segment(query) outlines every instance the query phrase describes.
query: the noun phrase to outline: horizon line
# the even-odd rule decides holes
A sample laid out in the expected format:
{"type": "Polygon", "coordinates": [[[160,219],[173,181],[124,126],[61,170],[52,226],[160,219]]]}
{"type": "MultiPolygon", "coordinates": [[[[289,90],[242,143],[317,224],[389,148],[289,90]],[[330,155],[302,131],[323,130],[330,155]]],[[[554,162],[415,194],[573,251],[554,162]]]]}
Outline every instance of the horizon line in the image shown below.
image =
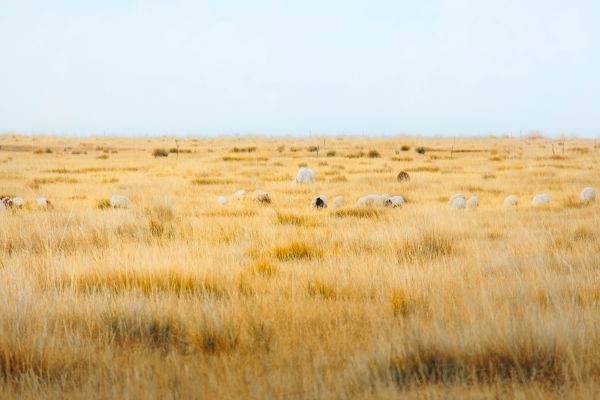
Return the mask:
{"type": "Polygon", "coordinates": [[[229,132],[210,134],[178,133],[169,134],[161,133],[135,133],[131,134],[123,133],[96,133],[84,134],[80,133],[74,134],[44,133],[25,133],[13,131],[8,131],[0,132],[0,137],[5,137],[9,136],[18,137],[48,137],[71,138],[96,138],[119,139],[154,138],[196,138],[194,139],[208,138],[212,139],[219,138],[285,138],[292,139],[327,138],[369,138],[376,139],[400,137],[405,138],[446,139],[511,138],[529,138],[533,137],[547,139],[559,139],[568,138],[572,139],[595,140],[600,139],[600,134],[593,136],[583,136],[575,134],[549,134],[533,130],[532,131],[522,132],[518,134],[506,133],[462,134],[458,135],[454,134],[423,134],[401,133],[384,133],[368,134],[342,133],[338,134],[328,133],[317,133],[297,134],[293,133],[283,134],[245,133],[229,133],[229,132]]]}

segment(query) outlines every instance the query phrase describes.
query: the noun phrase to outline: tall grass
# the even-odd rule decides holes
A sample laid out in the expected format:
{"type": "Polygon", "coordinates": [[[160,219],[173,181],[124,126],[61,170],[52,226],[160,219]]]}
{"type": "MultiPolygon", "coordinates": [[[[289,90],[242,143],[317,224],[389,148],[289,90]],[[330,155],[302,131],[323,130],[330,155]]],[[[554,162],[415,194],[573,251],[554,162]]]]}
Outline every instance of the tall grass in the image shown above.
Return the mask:
{"type": "Polygon", "coordinates": [[[0,212],[0,398],[7,398],[337,398],[600,398],[600,257],[598,203],[581,206],[577,199],[582,186],[600,186],[597,152],[592,141],[570,138],[568,157],[552,157],[551,140],[498,138],[445,139],[386,138],[329,138],[318,157],[308,150],[315,138],[182,138],[177,145],[194,151],[164,163],[150,158],[152,150],[172,147],[164,138],[139,139],[20,137],[0,136],[2,193],[26,197],[28,207],[0,212]],[[371,193],[402,194],[411,204],[401,209],[355,207],[356,198],[371,193]],[[448,209],[446,201],[456,191],[479,196],[481,207],[472,213],[448,209]],[[344,196],[347,204],[336,210],[312,210],[309,201],[319,194],[344,196]],[[300,164],[317,171],[316,184],[295,186],[289,182],[300,164]],[[133,208],[113,210],[107,199],[116,192],[132,198],[133,208]],[[530,205],[531,194],[548,191],[553,202],[543,211],[530,205]],[[254,189],[267,190],[274,203],[260,206],[249,198],[254,189]],[[503,210],[502,201],[511,193],[522,198],[518,209],[503,210]],[[369,149],[399,149],[395,156],[369,157],[369,149]],[[411,182],[399,184],[395,178],[399,169],[411,171],[411,182]],[[37,195],[51,199],[54,209],[35,207],[37,195]],[[244,188],[250,195],[235,201],[230,194],[244,188]],[[44,156],[43,149],[78,149],[44,156]],[[99,161],[93,149],[112,156],[99,161]],[[215,199],[225,194],[229,201],[224,206],[215,199]],[[397,156],[410,149],[411,157],[397,156]]]}

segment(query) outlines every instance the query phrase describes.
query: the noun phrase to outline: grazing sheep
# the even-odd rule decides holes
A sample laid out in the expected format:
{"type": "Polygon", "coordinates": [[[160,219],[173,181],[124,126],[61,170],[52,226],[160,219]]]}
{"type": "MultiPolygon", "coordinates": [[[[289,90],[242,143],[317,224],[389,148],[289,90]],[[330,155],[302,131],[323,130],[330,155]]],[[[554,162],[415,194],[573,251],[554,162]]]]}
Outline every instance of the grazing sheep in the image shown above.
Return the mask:
{"type": "Polygon", "coordinates": [[[513,206],[517,206],[518,204],[519,199],[518,196],[514,195],[510,195],[505,198],[503,205],[504,208],[512,207],[513,206]]]}
{"type": "Polygon", "coordinates": [[[242,200],[246,194],[246,191],[242,189],[235,191],[233,195],[236,200],[242,200]]]}
{"type": "Polygon", "coordinates": [[[410,177],[408,173],[404,171],[401,171],[397,176],[397,181],[400,182],[406,181],[410,181],[410,177]]]}
{"type": "Polygon", "coordinates": [[[301,167],[298,171],[297,175],[292,182],[292,183],[297,184],[310,184],[314,183],[315,179],[315,174],[314,170],[305,167],[301,167]]]}
{"type": "Polygon", "coordinates": [[[319,195],[312,200],[311,204],[311,208],[327,208],[327,197],[324,195],[319,195]]]}
{"type": "Polygon", "coordinates": [[[121,208],[126,209],[131,208],[132,204],[130,200],[127,196],[121,195],[115,195],[117,194],[110,196],[110,203],[112,208],[121,208]]]}
{"type": "Polygon", "coordinates": [[[448,203],[448,205],[451,205],[455,198],[460,197],[465,198],[464,194],[459,193],[455,193],[457,194],[452,195],[449,200],[448,203]]]}
{"type": "Polygon", "coordinates": [[[21,209],[24,207],[25,203],[24,199],[21,197],[20,197],[16,196],[18,197],[14,197],[10,200],[12,200],[12,206],[16,208],[21,209]]]}
{"type": "Polygon", "coordinates": [[[538,194],[533,197],[532,202],[535,205],[540,205],[549,204],[550,202],[550,197],[548,194],[544,193],[540,194],[538,194]]]}
{"type": "Polygon", "coordinates": [[[12,199],[7,197],[5,197],[0,200],[0,203],[3,205],[4,209],[8,209],[12,208],[13,204],[12,199]]]}
{"type": "Polygon", "coordinates": [[[463,194],[457,193],[452,196],[449,200],[448,204],[451,208],[456,209],[461,209],[465,208],[466,204],[465,196],[463,194]]]}
{"type": "Polygon", "coordinates": [[[467,200],[466,204],[466,208],[469,209],[473,209],[478,207],[479,205],[478,197],[476,196],[472,196],[467,200]]]}
{"type": "Polygon", "coordinates": [[[357,206],[366,206],[383,207],[392,206],[391,197],[389,194],[382,194],[384,195],[376,194],[372,194],[360,197],[357,201],[357,206]]]}
{"type": "Polygon", "coordinates": [[[227,203],[227,201],[226,197],[221,195],[222,196],[218,196],[217,201],[221,204],[223,205],[227,203]]]}
{"type": "Polygon", "coordinates": [[[357,201],[357,205],[360,206],[370,206],[374,205],[375,198],[376,199],[380,197],[380,195],[374,194],[369,194],[371,195],[367,195],[360,197],[357,201]]]}
{"type": "Polygon", "coordinates": [[[398,195],[390,197],[390,206],[394,208],[399,207],[401,207],[405,202],[404,198],[400,195],[398,195]]]}
{"type": "Polygon", "coordinates": [[[256,189],[253,193],[252,198],[255,201],[266,204],[271,203],[271,200],[269,196],[265,191],[256,189]]]}
{"type": "Polygon", "coordinates": [[[47,208],[52,207],[52,203],[44,197],[38,197],[36,200],[37,205],[42,208],[47,208]]]}
{"type": "Polygon", "coordinates": [[[333,208],[338,208],[343,206],[344,202],[344,197],[340,195],[341,196],[337,196],[334,198],[333,199],[331,203],[333,208]]]}
{"type": "Polygon", "coordinates": [[[583,203],[589,203],[595,201],[596,197],[596,190],[592,187],[586,187],[581,191],[580,196],[580,202],[583,203]]]}
{"type": "Polygon", "coordinates": [[[2,201],[0,201],[0,211],[5,211],[6,209],[6,207],[2,201]]]}
{"type": "Polygon", "coordinates": [[[375,195],[373,202],[373,205],[377,207],[386,207],[391,206],[391,196],[388,194],[382,194],[380,195],[375,195]]]}

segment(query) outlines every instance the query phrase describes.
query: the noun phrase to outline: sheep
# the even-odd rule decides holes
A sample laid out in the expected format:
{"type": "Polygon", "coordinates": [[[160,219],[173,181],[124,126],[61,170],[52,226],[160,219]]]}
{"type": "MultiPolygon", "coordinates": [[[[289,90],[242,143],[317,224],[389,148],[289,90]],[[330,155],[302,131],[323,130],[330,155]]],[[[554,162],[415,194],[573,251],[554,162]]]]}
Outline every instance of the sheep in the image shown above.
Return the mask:
{"type": "Polygon", "coordinates": [[[592,187],[586,187],[581,191],[580,196],[580,202],[583,203],[589,203],[595,201],[596,197],[596,190],[592,187]]]}
{"type": "Polygon", "coordinates": [[[397,181],[400,182],[406,181],[410,181],[410,177],[408,173],[404,171],[401,171],[397,176],[397,181]]]}
{"type": "Polygon", "coordinates": [[[371,195],[367,195],[360,197],[357,201],[357,205],[360,206],[370,206],[374,205],[375,200],[379,198],[380,196],[381,195],[373,194],[369,194],[371,195]]]}
{"type": "Polygon", "coordinates": [[[221,195],[222,196],[218,196],[217,201],[221,204],[223,205],[227,203],[227,201],[226,197],[221,195]]]}
{"type": "Polygon", "coordinates": [[[24,207],[25,203],[24,199],[22,197],[16,196],[18,197],[14,197],[10,200],[12,200],[12,206],[16,208],[21,209],[24,207]]]}
{"type": "Polygon", "coordinates": [[[376,206],[383,207],[392,207],[391,197],[390,195],[386,193],[387,194],[382,194],[377,198],[376,198],[374,203],[376,206]]]}
{"type": "Polygon", "coordinates": [[[0,199],[0,203],[3,205],[4,209],[9,209],[13,207],[13,203],[11,198],[6,197],[2,197],[4,198],[0,199]]]}
{"type": "Polygon", "coordinates": [[[478,197],[476,196],[472,196],[467,200],[466,204],[466,208],[469,209],[474,209],[478,207],[479,205],[478,197]]]}
{"type": "Polygon", "coordinates": [[[464,194],[459,193],[455,193],[457,194],[452,195],[449,200],[448,203],[448,205],[451,205],[455,198],[460,197],[464,198],[465,197],[464,194]]]}
{"type": "Polygon", "coordinates": [[[36,200],[38,207],[44,208],[48,208],[52,207],[52,203],[44,197],[38,197],[36,200]]]}
{"type": "Polygon", "coordinates": [[[357,206],[362,206],[387,207],[392,206],[391,196],[388,194],[371,194],[364,196],[360,197],[357,201],[357,206]]]}
{"type": "Polygon", "coordinates": [[[401,207],[405,202],[404,198],[400,195],[396,195],[389,198],[390,202],[390,206],[394,208],[399,207],[401,207]]]}
{"type": "Polygon", "coordinates": [[[269,196],[265,191],[256,189],[253,193],[252,198],[252,199],[260,203],[264,203],[266,204],[271,203],[271,200],[269,196]]]}
{"type": "Polygon", "coordinates": [[[369,196],[373,197],[371,202],[373,206],[378,207],[385,207],[389,201],[390,196],[388,195],[390,194],[374,194],[369,196]]]}
{"type": "Polygon", "coordinates": [[[121,208],[126,209],[131,208],[132,204],[130,200],[127,196],[115,194],[110,197],[110,203],[112,208],[121,208]]]}
{"type": "Polygon", "coordinates": [[[536,194],[532,199],[532,203],[535,205],[540,205],[549,204],[550,202],[550,197],[548,194],[544,193],[540,194],[536,194]]]}
{"type": "Polygon", "coordinates": [[[238,189],[240,190],[235,191],[233,195],[236,200],[242,200],[246,194],[246,191],[242,189],[238,189]]]}
{"type": "Polygon", "coordinates": [[[456,209],[461,209],[465,208],[466,204],[465,196],[463,194],[457,193],[452,196],[449,200],[448,204],[451,208],[456,209]]]}
{"type": "Polygon", "coordinates": [[[343,206],[344,202],[344,197],[340,195],[335,197],[334,197],[331,203],[333,208],[338,208],[343,206]]]}
{"type": "Polygon", "coordinates": [[[297,184],[310,184],[314,183],[315,179],[315,171],[309,168],[303,167],[301,167],[298,171],[297,175],[292,182],[292,183],[297,184]]]}
{"type": "Polygon", "coordinates": [[[5,211],[6,209],[6,205],[5,207],[4,202],[0,201],[0,211],[5,211]]]}
{"type": "Polygon", "coordinates": [[[505,198],[503,205],[504,208],[508,208],[513,206],[517,206],[518,204],[519,199],[518,196],[514,195],[510,195],[505,198]]]}
{"type": "Polygon", "coordinates": [[[312,200],[311,204],[311,208],[327,208],[327,197],[324,195],[319,195],[312,200]]]}

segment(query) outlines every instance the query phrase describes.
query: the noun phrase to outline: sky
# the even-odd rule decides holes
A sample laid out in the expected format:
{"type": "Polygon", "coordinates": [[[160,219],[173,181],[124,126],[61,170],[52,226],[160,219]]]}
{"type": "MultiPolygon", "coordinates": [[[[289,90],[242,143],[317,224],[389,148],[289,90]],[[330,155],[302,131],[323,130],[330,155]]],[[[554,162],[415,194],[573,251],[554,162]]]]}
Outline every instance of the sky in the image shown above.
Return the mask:
{"type": "Polygon", "coordinates": [[[0,133],[76,135],[226,135],[249,134],[278,135],[407,135],[448,136],[501,134],[520,135],[535,131],[548,135],[600,137],[600,2],[595,0],[507,0],[503,1],[471,0],[371,1],[336,0],[174,1],[92,0],[0,0],[0,133]]]}

